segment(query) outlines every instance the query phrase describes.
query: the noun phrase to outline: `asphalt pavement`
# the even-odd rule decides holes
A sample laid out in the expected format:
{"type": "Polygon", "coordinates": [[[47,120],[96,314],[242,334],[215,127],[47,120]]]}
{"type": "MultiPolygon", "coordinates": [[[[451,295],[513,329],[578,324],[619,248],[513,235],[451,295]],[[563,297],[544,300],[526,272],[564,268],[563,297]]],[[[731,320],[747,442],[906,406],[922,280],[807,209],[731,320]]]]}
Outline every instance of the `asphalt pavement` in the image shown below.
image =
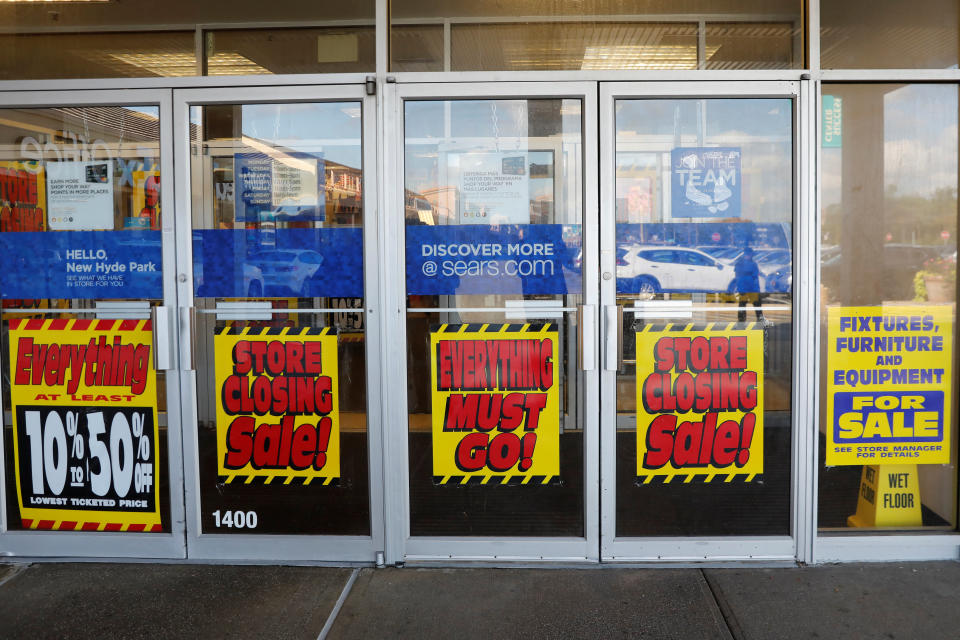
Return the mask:
{"type": "Polygon", "coordinates": [[[960,562],[860,564],[789,568],[653,569],[593,568],[589,569],[389,568],[353,568],[152,564],[45,563],[0,565],[0,638],[447,638],[466,639],[543,638],[758,639],[793,638],[909,639],[960,638],[960,562]]]}

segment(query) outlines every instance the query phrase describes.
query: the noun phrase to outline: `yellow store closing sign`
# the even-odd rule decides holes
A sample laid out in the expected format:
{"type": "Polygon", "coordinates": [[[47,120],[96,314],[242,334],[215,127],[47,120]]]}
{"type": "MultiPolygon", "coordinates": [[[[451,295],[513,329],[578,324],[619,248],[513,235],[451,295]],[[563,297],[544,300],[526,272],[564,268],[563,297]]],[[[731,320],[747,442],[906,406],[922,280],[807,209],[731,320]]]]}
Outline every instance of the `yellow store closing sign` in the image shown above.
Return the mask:
{"type": "Polygon", "coordinates": [[[730,481],[738,478],[748,482],[763,472],[764,364],[764,333],[758,324],[712,323],[708,325],[648,325],[636,333],[637,378],[637,476],[648,482],[657,477],[670,481],[675,477],[708,481],[720,478],[730,481]]]}
{"type": "Polygon", "coordinates": [[[952,360],[953,310],[947,306],[912,306],[834,307],[828,310],[827,357],[827,465],[928,464],[949,462],[952,382],[950,368],[952,360]]]}
{"type": "Polygon", "coordinates": [[[214,340],[216,360],[218,474],[223,482],[251,483],[256,477],[268,483],[308,484],[317,479],[328,485],[340,477],[340,435],[337,340],[336,330],[328,328],[248,328],[226,327],[218,330],[214,340]]]}
{"type": "Polygon", "coordinates": [[[162,530],[158,493],[160,479],[156,376],[152,359],[151,329],[149,320],[118,320],[14,319],[9,322],[14,455],[20,512],[24,528],[61,530],[155,532],[162,530]]]}
{"type": "Polygon", "coordinates": [[[445,324],[434,327],[430,335],[433,457],[433,474],[436,483],[527,484],[547,484],[559,479],[559,411],[558,330],[555,324],[445,324]]]}

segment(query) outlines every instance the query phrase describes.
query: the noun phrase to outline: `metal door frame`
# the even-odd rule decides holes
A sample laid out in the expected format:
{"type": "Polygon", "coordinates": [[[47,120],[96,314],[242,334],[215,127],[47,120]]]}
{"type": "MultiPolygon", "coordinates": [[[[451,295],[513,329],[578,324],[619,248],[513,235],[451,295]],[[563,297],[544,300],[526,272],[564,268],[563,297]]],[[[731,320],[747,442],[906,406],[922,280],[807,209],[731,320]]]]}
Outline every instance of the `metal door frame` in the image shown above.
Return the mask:
{"type": "Polygon", "coordinates": [[[180,345],[182,407],[184,430],[184,465],[188,555],[191,559],[310,563],[372,563],[383,548],[384,532],[383,510],[382,419],[379,366],[375,366],[380,358],[380,293],[377,275],[380,269],[375,250],[378,246],[377,109],[375,96],[367,95],[364,84],[332,85],[306,86],[241,86],[217,88],[177,89],[173,91],[173,116],[176,135],[176,190],[178,219],[177,256],[178,323],[181,336],[180,345]],[[197,428],[196,371],[191,370],[191,320],[193,304],[191,177],[190,107],[194,105],[306,102],[350,101],[362,103],[362,133],[365,309],[366,341],[367,414],[371,536],[201,533],[197,428]]]}
{"type": "MultiPolygon", "coordinates": [[[[402,209],[404,198],[404,101],[409,100],[568,98],[582,100],[583,196],[583,304],[592,306],[595,327],[598,295],[597,281],[598,215],[596,151],[597,86],[595,82],[495,82],[400,84],[389,81],[384,85],[386,162],[383,243],[381,248],[384,289],[385,335],[383,365],[383,379],[396,382],[384,385],[384,405],[387,409],[384,448],[391,453],[385,460],[386,520],[389,524],[386,551],[387,563],[447,563],[462,561],[502,563],[553,561],[590,563],[598,561],[599,539],[599,379],[596,369],[580,371],[584,386],[584,537],[411,537],[409,493],[406,339],[405,233],[402,209]]],[[[598,337],[584,338],[596,350],[598,337]]]]}
{"type": "MultiPolygon", "coordinates": [[[[4,468],[4,441],[0,439],[0,556],[24,558],[156,558],[183,559],[186,553],[185,541],[182,469],[182,429],[179,384],[175,367],[166,372],[168,473],[170,497],[170,533],[85,532],[9,530],[6,509],[6,476],[4,468]]],[[[173,175],[173,119],[170,89],[95,90],[51,90],[42,91],[0,92],[0,109],[15,108],[52,108],[68,106],[158,106],[160,136],[159,141],[161,175],[173,175]]],[[[161,203],[166,203],[166,215],[162,216],[163,305],[167,310],[176,306],[175,267],[175,243],[174,186],[171,180],[161,180],[161,203]]],[[[178,332],[173,328],[168,345],[172,366],[176,367],[176,359],[173,354],[178,332]]]]}
{"type": "MultiPolygon", "coordinates": [[[[782,81],[677,82],[600,82],[601,250],[601,272],[615,273],[615,107],[617,99],[738,98],[789,98],[793,106],[793,235],[794,269],[793,316],[792,411],[791,536],[682,537],[616,537],[616,362],[606,355],[618,352],[619,328],[611,330],[601,322],[601,345],[605,356],[601,373],[602,440],[601,449],[602,496],[601,557],[604,561],[641,563],[666,561],[690,563],[744,561],[790,564],[810,560],[813,534],[813,491],[815,408],[817,345],[815,338],[816,297],[812,273],[816,263],[817,218],[812,208],[812,182],[810,82],[782,81]]],[[[616,306],[616,279],[600,280],[603,310],[616,306]]]]}

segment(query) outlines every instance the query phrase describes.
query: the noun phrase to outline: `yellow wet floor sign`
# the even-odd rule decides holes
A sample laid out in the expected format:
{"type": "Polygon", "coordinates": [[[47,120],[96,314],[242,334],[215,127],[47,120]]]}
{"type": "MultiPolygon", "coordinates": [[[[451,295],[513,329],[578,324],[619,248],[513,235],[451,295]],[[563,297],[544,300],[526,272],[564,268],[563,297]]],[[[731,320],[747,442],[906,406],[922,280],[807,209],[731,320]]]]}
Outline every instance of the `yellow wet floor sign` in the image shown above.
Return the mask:
{"type": "Polygon", "coordinates": [[[917,468],[916,463],[903,465],[870,465],[864,466],[861,480],[856,514],[848,517],[848,527],[922,527],[922,519],[917,468]]]}

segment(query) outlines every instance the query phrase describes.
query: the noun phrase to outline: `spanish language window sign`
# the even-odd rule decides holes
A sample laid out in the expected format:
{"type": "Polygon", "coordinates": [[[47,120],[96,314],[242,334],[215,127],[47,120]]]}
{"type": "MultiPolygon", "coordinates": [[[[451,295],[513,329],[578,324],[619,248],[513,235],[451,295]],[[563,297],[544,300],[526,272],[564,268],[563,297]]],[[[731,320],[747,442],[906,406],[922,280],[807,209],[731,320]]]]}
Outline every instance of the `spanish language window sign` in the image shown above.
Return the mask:
{"type": "Polygon", "coordinates": [[[921,464],[948,463],[950,458],[951,395],[953,386],[950,370],[952,360],[953,310],[948,306],[906,306],[832,307],[828,309],[827,358],[827,465],[921,464]]]}
{"type": "Polygon", "coordinates": [[[162,265],[161,232],[149,230],[125,230],[121,231],[84,231],[0,233],[0,294],[5,299],[40,298],[109,299],[154,299],[162,297],[162,265]]]}
{"type": "Polygon", "coordinates": [[[113,230],[114,226],[113,160],[89,162],[51,162],[47,164],[47,194],[49,213],[49,226],[51,230],[113,230]]]}
{"type": "Polygon", "coordinates": [[[20,512],[24,528],[61,530],[154,532],[162,530],[158,494],[160,479],[156,376],[152,359],[152,341],[150,320],[118,320],[10,319],[10,391],[13,420],[14,459],[20,512]]]}
{"type": "Polygon", "coordinates": [[[530,197],[528,159],[525,151],[451,154],[459,160],[459,223],[464,224],[483,224],[488,225],[511,224],[526,224],[530,222],[530,197]]]}
{"type": "Polygon", "coordinates": [[[37,162],[0,161],[0,232],[16,232],[43,231],[46,226],[46,189],[45,172],[43,166],[37,162]]]}
{"type": "Polygon", "coordinates": [[[637,476],[647,483],[657,476],[668,482],[674,477],[711,481],[719,476],[727,480],[742,479],[749,482],[763,472],[764,363],[764,332],[758,324],[712,323],[708,325],[647,325],[636,333],[637,375],[637,476]]]}
{"type": "Polygon", "coordinates": [[[407,292],[413,295],[490,294],[520,293],[527,294],[575,294],[581,292],[580,247],[580,225],[526,225],[483,227],[472,225],[408,226],[406,230],[406,270],[407,292]]]}
{"type": "Polygon", "coordinates": [[[260,153],[248,153],[234,154],[235,188],[235,217],[237,221],[256,222],[265,219],[274,219],[282,221],[325,221],[325,162],[321,153],[278,152],[272,156],[260,153]]]}
{"type": "Polygon", "coordinates": [[[678,147],[671,150],[671,218],[736,217],[741,216],[741,150],[737,147],[678,147]]]}
{"type": "Polygon", "coordinates": [[[546,484],[559,480],[559,435],[558,330],[556,324],[443,324],[434,327],[431,333],[431,368],[433,475],[436,484],[546,484]]]}
{"type": "Polygon", "coordinates": [[[842,98],[837,96],[827,95],[823,95],[822,100],[822,138],[821,143],[823,148],[842,148],[842,98]]]}
{"type": "Polygon", "coordinates": [[[218,472],[221,482],[247,483],[258,477],[266,483],[309,484],[317,479],[327,485],[340,478],[340,440],[338,355],[336,330],[329,328],[248,328],[227,327],[218,329],[214,338],[215,360],[218,472]]]}

